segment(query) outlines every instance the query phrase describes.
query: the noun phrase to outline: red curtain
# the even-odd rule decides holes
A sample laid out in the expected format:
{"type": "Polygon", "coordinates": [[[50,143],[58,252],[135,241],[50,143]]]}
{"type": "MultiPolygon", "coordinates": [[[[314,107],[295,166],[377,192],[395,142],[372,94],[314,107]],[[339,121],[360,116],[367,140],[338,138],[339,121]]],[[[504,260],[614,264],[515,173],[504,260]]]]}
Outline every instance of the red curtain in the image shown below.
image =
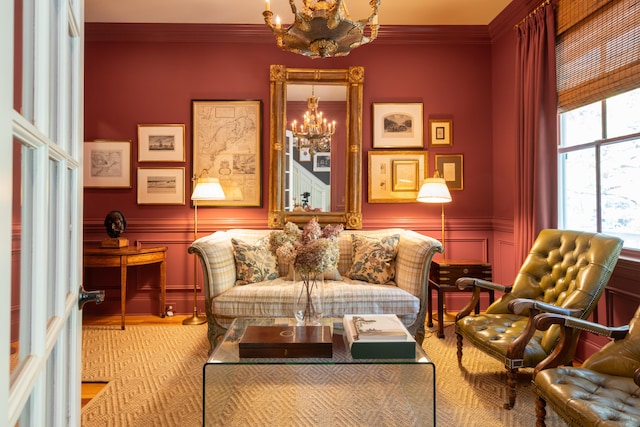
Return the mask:
{"type": "Polygon", "coordinates": [[[515,260],[519,266],[528,253],[541,228],[557,228],[557,110],[554,7],[552,3],[542,7],[518,26],[516,62],[517,143],[516,154],[516,203],[514,219],[515,251],[515,260]]]}

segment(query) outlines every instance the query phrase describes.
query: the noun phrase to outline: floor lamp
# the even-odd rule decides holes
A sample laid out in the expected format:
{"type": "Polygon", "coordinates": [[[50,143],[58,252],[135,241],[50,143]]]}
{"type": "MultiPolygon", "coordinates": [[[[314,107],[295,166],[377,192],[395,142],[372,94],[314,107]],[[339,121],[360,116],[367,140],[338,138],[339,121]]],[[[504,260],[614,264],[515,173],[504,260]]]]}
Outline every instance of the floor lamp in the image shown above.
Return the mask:
{"type": "MultiPolygon", "coordinates": [[[[444,261],[446,259],[445,240],[445,221],[444,204],[452,201],[451,195],[444,179],[440,177],[438,171],[436,170],[433,177],[425,179],[420,189],[417,197],[417,201],[425,203],[441,203],[441,235],[443,250],[442,255],[444,261]]],[[[446,318],[448,314],[445,306],[443,303],[443,317],[446,318]]]]}
{"type": "MultiPolygon", "coordinates": [[[[198,237],[198,218],[197,211],[198,201],[213,200],[225,200],[225,195],[218,179],[218,178],[194,178],[195,187],[191,196],[194,206],[194,242],[198,237]]],[[[199,325],[206,322],[206,316],[198,316],[197,299],[198,277],[198,268],[197,257],[194,256],[194,288],[193,315],[183,321],[183,325],[199,325]]]]}

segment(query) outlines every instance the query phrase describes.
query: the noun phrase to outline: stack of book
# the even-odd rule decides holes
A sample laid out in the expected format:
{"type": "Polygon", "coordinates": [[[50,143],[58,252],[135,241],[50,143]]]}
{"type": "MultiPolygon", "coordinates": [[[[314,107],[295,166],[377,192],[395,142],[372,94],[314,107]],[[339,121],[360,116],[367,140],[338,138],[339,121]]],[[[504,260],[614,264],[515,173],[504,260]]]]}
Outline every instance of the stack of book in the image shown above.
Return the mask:
{"type": "Polygon", "coordinates": [[[374,359],[415,358],[416,342],[397,316],[392,314],[381,314],[377,315],[345,315],[342,320],[348,344],[353,359],[374,359]]]}

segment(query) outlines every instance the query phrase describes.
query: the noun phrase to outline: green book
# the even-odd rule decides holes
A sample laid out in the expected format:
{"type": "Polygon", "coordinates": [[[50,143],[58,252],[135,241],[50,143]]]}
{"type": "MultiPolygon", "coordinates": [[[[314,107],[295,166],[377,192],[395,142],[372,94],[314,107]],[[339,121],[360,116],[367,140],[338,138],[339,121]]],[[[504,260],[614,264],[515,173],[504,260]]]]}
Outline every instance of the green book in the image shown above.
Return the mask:
{"type": "Polygon", "coordinates": [[[396,315],[344,315],[343,324],[352,359],[399,359],[416,358],[416,342],[396,315]]]}

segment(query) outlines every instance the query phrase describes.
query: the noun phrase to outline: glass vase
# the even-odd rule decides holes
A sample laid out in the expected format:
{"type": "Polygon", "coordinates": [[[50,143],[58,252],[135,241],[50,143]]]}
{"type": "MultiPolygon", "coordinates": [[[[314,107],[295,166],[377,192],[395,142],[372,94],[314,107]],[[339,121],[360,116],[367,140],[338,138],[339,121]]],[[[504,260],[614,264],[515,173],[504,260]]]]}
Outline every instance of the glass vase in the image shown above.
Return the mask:
{"type": "Polygon", "coordinates": [[[298,272],[295,272],[294,281],[295,290],[294,291],[294,302],[293,306],[294,316],[297,320],[299,325],[320,325],[322,320],[324,309],[324,278],[322,273],[311,273],[307,274],[298,272]]]}

